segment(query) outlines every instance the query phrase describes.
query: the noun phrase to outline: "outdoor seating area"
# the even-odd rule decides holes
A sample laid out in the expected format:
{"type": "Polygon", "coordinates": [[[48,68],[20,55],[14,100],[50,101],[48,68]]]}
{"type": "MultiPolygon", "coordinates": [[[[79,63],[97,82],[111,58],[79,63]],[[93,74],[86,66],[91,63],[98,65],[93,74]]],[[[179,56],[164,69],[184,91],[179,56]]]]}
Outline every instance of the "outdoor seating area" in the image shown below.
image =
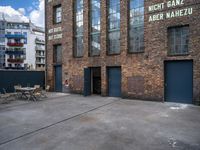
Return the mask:
{"type": "Polygon", "coordinates": [[[17,100],[23,100],[32,101],[36,101],[40,100],[44,98],[47,98],[47,92],[49,92],[50,87],[48,84],[45,88],[45,90],[39,85],[35,85],[32,87],[28,86],[24,87],[20,85],[15,85],[14,88],[14,92],[10,93],[9,91],[8,93],[4,87],[2,90],[4,92],[0,93],[0,103],[9,103],[10,101],[17,100]]]}

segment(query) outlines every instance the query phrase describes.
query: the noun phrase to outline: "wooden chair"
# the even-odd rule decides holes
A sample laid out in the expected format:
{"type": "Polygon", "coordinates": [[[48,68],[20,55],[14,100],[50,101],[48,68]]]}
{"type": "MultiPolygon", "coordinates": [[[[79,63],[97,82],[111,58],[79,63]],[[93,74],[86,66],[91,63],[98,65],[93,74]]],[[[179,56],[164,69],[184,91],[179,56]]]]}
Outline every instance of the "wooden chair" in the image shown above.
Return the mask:
{"type": "Polygon", "coordinates": [[[47,92],[51,91],[50,90],[50,86],[48,84],[45,89],[45,91],[42,91],[42,97],[47,98],[48,96],[47,97],[47,92]]]}
{"type": "Polygon", "coordinates": [[[43,88],[39,87],[41,88],[37,88],[35,87],[37,86],[33,86],[37,89],[35,89],[34,94],[34,96],[38,98],[38,99],[41,98],[47,98],[47,92],[49,92],[50,88],[50,87],[48,84],[45,89],[45,91],[41,89],[43,88]]]}
{"type": "Polygon", "coordinates": [[[39,86],[41,85],[34,85],[34,89],[35,87],[36,89],[41,87],[39,86]]]}
{"type": "Polygon", "coordinates": [[[21,98],[22,96],[22,95],[19,91],[19,90],[21,87],[21,85],[15,85],[14,87],[14,91],[16,94],[16,98],[21,98]]]}
{"type": "Polygon", "coordinates": [[[33,91],[35,92],[33,93],[36,98],[39,99],[41,98],[43,94],[42,93],[42,88],[37,88],[33,91]]]}

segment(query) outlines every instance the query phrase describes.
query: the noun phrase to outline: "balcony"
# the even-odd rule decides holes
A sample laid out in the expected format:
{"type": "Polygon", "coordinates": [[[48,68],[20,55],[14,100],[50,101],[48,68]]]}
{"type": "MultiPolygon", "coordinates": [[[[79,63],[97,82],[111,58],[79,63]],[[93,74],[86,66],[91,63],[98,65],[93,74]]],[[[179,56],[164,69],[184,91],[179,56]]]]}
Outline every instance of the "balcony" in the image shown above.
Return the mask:
{"type": "Polygon", "coordinates": [[[35,46],[35,49],[38,50],[44,51],[45,49],[45,47],[43,46],[37,46],[39,45],[35,46]]]}
{"type": "Polygon", "coordinates": [[[6,34],[5,37],[9,39],[25,39],[26,38],[25,35],[21,34],[6,34]]]}
{"type": "Polygon", "coordinates": [[[22,58],[11,58],[7,59],[8,62],[13,63],[23,63],[24,61],[24,59],[22,58]]]}
{"type": "Polygon", "coordinates": [[[7,43],[7,46],[14,47],[23,47],[24,45],[24,43],[7,43]]]}
{"type": "Polygon", "coordinates": [[[36,53],[36,57],[40,57],[45,58],[45,55],[44,54],[36,53]]]}
{"type": "Polygon", "coordinates": [[[6,50],[6,52],[4,53],[11,55],[25,55],[25,51],[23,50],[6,50]]]}
{"type": "Polygon", "coordinates": [[[35,42],[36,44],[40,44],[44,45],[45,43],[45,41],[37,38],[36,37],[35,42]]]}
{"type": "Polygon", "coordinates": [[[43,61],[36,60],[36,64],[39,65],[45,65],[45,62],[43,61]]]}

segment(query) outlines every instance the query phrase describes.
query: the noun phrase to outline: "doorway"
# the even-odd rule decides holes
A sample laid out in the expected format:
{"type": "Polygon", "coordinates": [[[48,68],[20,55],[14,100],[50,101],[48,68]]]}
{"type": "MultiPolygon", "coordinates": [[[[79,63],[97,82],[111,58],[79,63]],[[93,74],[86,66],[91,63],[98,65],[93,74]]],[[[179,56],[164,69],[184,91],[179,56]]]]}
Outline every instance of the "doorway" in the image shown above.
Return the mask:
{"type": "Polygon", "coordinates": [[[91,68],[91,70],[92,76],[91,74],[92,80],[92,94],[96,94],[100,95],[101,93],[101,68],[99,67],[94,67],[96,68],[91,68]]]}
{"type": "Polygon", "coordinates": [[[100,95],[101,93],[101,67],[91,67],[89,68],[84,68],[84,96],[88,96],[92,94],[96,94],[100,95]]]}

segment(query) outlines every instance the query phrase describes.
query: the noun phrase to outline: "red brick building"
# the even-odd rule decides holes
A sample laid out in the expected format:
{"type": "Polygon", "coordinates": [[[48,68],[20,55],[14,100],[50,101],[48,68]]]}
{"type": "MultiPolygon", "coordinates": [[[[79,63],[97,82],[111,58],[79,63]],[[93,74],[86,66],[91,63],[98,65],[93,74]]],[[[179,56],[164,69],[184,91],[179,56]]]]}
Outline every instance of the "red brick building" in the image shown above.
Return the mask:
{"type": "Polygon", "coordinates": [[[47,49],[47,84],[51,85],[52,90],[57,91],[63,91],[65,84],[69,85],[70,91],[74,93],[83,93],[86,95],[95,94],[99,94],[103,96],[114,96],[127,98],[188,103],[199,103],[200,94],[200,0],[101,0],[47,0],[45,5],[46,9],[46,33],[47,49]]]}

